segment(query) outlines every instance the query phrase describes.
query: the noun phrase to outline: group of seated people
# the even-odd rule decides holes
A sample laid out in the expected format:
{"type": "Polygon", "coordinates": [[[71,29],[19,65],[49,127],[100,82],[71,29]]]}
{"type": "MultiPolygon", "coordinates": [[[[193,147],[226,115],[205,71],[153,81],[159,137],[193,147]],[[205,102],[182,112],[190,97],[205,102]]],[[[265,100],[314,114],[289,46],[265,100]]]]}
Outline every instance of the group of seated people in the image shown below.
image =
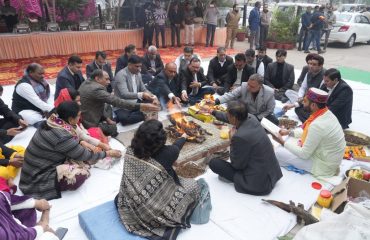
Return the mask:
{"type": "Polygon", "coordinates": [[[206,109],[200,109],[215,116],[219,120],[231,124],[230,137],[230,162],[210,156],[209,167],[224,181],[232,182],[237,192],[255,195],[268,195],[282,176],[280,166],[291,164],[303,169],[318,177],[330,177],[336,175],[344,152],[345,143],[343,131],[351,123],[352,103],[352,91],[336,69],[323,70],[324,59],[318,54],[308,54],[299,82],[300,88],[298,92],[292,91],[294,80],[294,67],[285,62],[286,50],[276,51],[276,63],[267,57],[265,49],[260,47],[257,58],[251,50],[235,55],[235,63],[223,47],[217,48],[217,56],[210,61],[207,75],[202,69],[200,60],[188,46],[184,50],[184,56],[179,56],[180,68],[174,62],[158,64],[160,57],[155,47],[150,46],[143,59],[134,54],[137,49],[127,46],[123,57],[119,58],[121,69],[113,76],[111,67],[104,52],[97,52],[95,60],[86,66],[87,80],[81,74],[82,60],[77,56],[71,56],[66,67],[57,76],[54,104],[49,103],[50,93],[49,83],[44,79],[44,68],[35,62],[28,66],[22,79],[16,84],[13,94],[12,110],[0,100],[0,115],[5,116],[0,121],[0,164],[0,190],[6,221],[16,225],[14,209],[33,208],[43,212],[40,222],[35,222],[18,231],[32,239],[44,233],[54,235],[48,224],[49,205],[47,200],[61,198],[61,192],[76,189],[84,183],[90,174],[89,168],[98,161],[107,157],[120,158],[122,152],[110,148],[107,137],[117,135],[117,121],[124,125],[144,121],[137,130],[126,153],[121,187],[115,201],[122,222],[128,231],[144,237],[160,237],[164,239],[175,239],[181,229],[190,227],[190,223],[201,223],[194,212],[209,217],[210,207],[202,208],[204,202],[210,202],[208,186],[204,180],[185,179],[177,175],[173,168],[187,137],[186,133],[171,145],[165,145],[167,137],[161,122],[146,117],[146,112],[157,112],[170,101],[180,105],[184,103],[195,104],[206,94],[219,94],[213,104],[227,104],[227,113],[206,109]],[[275,149],[260,122],[264,117],[277,125],[279,120],[274,116],[275,100],[291,101],[283,107],[286,111],[294,107],[304,126],[293,131],[282,129],[279,136],[273,138],[284,147],[275,149]],[[36,126],[37,130],[26,149],[4,146],[14,137],[30,125],[36,126]],[[24,194],[31,197],[18,198],[14,193],[14,184],[12,180],[22,166],[19,186],[24,194]],[[148,82],[143,83],[144,74],[152,74],[148,82]],[[166,204],[148,199],[165,199],[166,204]],[[176,205],[182,203],[181,209],[176,205]],[[147,171],[152,173],[148,178],[147,171]]]}

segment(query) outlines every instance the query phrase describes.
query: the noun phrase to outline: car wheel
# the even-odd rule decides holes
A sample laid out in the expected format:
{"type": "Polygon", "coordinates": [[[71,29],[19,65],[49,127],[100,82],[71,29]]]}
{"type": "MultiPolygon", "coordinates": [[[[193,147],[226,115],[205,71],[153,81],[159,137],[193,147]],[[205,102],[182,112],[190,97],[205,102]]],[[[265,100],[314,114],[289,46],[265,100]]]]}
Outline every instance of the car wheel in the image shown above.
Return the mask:
{"type": "Polygon", "coordinates": [[[355,41],[356,38],[354,34],[353,35],[352,34],[345,45],[346,48],[350,48],[354,45],[355,41]]]}

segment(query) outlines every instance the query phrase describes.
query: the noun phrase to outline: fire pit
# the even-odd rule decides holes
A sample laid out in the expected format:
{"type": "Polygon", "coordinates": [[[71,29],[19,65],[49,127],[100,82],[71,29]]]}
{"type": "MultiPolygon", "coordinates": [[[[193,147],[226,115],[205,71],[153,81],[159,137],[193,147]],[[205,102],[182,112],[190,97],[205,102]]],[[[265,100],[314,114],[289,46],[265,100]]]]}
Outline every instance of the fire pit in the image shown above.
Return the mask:
{"type": "Polygon", "coordinates": [[[170,137],[175,139],[181,137],[185,132],[188,137],[187,136],[187,141],[192,142],[199,143],[203,143],[206,139],[206,135],[212,136],[212,133],[209,132],[198,124],[191,120],[186,119],[186,118],[182,112],[178,112],[170,115],[169,116],[169,121],[170,121],[172,125],[167,126],[166,129],[170,137]]]}

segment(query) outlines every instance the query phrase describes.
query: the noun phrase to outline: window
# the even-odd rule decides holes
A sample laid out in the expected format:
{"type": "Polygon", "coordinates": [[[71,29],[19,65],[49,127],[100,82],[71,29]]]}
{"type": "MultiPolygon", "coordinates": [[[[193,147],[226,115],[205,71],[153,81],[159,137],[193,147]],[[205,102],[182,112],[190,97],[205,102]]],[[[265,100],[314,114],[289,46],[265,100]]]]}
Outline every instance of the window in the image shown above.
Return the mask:
{"type": "Polygon", "coordinates": [[[370,23],[367,17],[365,16],[361,16],[361,23],[368,24],[370,24],[370,23]]]}

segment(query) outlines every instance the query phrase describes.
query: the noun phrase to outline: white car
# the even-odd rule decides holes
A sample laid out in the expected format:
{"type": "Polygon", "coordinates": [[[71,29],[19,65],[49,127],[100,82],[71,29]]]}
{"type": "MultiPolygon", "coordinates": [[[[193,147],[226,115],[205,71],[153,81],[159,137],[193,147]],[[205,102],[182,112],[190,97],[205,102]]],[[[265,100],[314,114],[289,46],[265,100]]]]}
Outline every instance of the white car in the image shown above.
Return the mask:
{"type": "Polygon", "coordinates": [[[349,48],[353,46],[355,42],[365,42],[370,43],[370,22],[368,18],[360,13],[342,12],[340,13],[336,13],[336,24],[334,24],[333,29],[330,34],[329,38],[329,42],[337,42],[344,43],[347,48],[349,48]]]}

